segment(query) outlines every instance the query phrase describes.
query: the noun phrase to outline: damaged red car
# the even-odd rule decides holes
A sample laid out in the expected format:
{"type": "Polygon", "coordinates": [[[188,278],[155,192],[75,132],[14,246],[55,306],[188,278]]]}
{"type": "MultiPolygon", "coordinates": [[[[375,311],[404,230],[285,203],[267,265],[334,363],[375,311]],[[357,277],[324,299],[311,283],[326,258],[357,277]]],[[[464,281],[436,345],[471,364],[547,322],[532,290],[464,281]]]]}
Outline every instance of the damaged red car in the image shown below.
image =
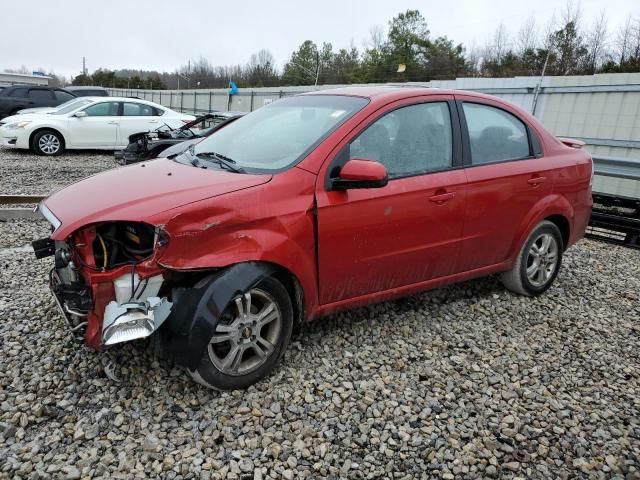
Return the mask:
{"type": "Polygon", "coordinates": [[[58,191],[42,202],[38,209],[52,225],[51,237],[33,242],[37,257],[54,256],[50,287],[65,318],[88,345],[96,349],[150,336],[159,353],[185,368],[196,381],[216,389],[244,388],[267,376],[286,349],[295,322],[497,272],[507,288],[524,295],[539,295],[551,286],[557,276],[564,250],[583,237],[591,209],[592,160],[578,141],[553,137],[532,115],[500,99],[476,93],[423,88],[377,87],[328,90],[282,99],[241,118],[178,155],[104,172],[58,191]]]}

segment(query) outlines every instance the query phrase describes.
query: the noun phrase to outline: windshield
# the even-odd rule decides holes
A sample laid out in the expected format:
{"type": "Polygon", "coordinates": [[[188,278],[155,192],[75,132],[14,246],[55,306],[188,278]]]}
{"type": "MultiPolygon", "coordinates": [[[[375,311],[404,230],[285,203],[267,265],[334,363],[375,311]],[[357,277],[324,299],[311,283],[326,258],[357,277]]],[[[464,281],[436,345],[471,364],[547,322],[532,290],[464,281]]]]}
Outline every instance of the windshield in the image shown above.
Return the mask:
{"type": "Polygon", "coordinates": [[[199,155],[213,152],[231,160],[239,167],[250,169],[274,171],[288,167],[300,159],[328,133],[366,105],[369,100],[358,97],[331,95],[306,95],[279,100],[239,119],[195,145],[194,154],[199,155]]]}
{"type": "Polygon", "coordinates": [[[93,100],[85,99],[73,99],[60,105],[56,110],[50,113],[58,115],[69,113],[88,104],[93,103],[93,100]]]}

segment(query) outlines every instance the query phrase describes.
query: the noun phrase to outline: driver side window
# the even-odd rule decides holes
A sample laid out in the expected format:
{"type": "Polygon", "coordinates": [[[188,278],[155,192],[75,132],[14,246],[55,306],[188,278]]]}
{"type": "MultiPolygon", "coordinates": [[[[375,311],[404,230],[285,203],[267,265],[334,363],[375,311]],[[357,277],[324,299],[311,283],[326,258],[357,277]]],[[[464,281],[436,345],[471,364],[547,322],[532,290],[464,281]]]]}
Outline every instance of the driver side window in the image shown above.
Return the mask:
{"type": "Polygon", "coordinates": [[[367,127],[350,145],[350,158],[361,158],[378,161],[386,167],[390,179],[410,176],[452,168],[452,130],[449,108],[447,102],[430,102],[400,108],[386,114],[367,127]]]}

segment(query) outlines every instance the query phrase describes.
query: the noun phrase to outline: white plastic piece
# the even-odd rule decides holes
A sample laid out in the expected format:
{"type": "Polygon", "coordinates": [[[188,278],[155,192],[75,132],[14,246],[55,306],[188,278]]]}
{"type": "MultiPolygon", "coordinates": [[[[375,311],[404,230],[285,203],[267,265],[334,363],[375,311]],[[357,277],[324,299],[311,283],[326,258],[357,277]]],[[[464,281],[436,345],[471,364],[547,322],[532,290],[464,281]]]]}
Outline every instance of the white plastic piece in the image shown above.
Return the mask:
{"type": "Polygon", "coordinates": [[[140,280],[138,274],[134,272],[133,277],[133,291],[138,290],[133,298],[132,285],[132,274],[125,274],[113,281],[116,299],[116,302],[119,306],[129,302],[145,302],[148,298],[157,296],[163,281],[162,275],[158,275],[142,280],[142,285],[138,287],[140,280]]]}

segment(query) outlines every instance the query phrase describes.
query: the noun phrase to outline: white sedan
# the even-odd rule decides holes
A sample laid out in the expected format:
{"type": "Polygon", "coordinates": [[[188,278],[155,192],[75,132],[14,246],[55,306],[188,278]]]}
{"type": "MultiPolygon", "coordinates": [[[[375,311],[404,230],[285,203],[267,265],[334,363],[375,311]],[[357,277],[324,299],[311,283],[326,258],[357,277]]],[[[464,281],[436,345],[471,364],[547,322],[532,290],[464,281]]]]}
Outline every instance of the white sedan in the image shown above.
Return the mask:
{"type": "Polygon", "coordinates": [[[114,97],[84,97],[89,103],[74,103],[53,112],[24,114],[7,117],[0,121],[0,145],[23,149],[30,149],[41,155],[58,155],[66,149],[90,149],[113,150],[125,148],[129,142],[128,137],[135,133],[150,131],[163,125],[177,128],[193,120],[195,116],[179,113],[155,103],[137,99],[114,97]]]}

